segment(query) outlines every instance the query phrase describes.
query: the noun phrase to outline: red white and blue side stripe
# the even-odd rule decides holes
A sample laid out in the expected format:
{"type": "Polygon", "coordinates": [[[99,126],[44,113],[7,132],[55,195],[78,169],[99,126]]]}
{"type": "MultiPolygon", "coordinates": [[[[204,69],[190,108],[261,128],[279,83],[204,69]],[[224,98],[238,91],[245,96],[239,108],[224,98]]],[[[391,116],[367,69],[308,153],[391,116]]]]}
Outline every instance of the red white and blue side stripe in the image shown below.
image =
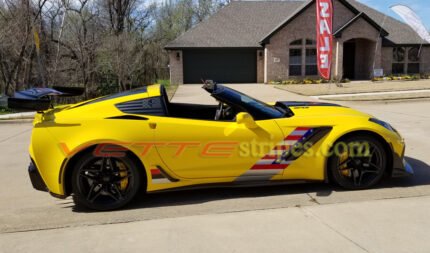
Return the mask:
{"type": "Polygon", "coordinates": [[[236,179],[238,181],[245,180],[249,180],[251,175],[253,177],[250,179],[269,179],[276,175],[281,174],[297,157],[288,156],[289,152],[294,146],[303,141],[313,134],[314,130],[313,128],[303,127],[298,127],[280,142],[268,153],[258,161],[247,171],[236,179]]]}
{"type": "Polygon", "coordinates": [[[154,167],[150,169],[152,181],[153,184],[158,184],[169,183],[171,182],[163,173],[159,168],[155,167],[154,167]]]}

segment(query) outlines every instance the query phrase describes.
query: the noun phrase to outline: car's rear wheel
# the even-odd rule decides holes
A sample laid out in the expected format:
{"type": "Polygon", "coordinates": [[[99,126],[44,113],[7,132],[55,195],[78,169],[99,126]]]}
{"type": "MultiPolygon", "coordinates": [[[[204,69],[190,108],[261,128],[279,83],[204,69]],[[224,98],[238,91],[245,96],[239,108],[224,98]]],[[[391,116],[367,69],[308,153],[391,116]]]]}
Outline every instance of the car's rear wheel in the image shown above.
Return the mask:
{"type": "Polygon", "coordinates": [[[106,211],[116,209],[122,207],[131,201],[139,190],[141,181],[138,168],[132,159],[126,156],[122,157],[98,157],[93,155],[93,153],[87,153],[75,166],[72,175],[72,181],[73,197],[74,201],[77,206],[83,206],[87,208],[106,211]]]}
{"type": "Polygon", "coordinates": [[[349,137],[335,143],[332,154],[328,162],[328,169],[332,180],[340,186],[347,189],[354,190],[365,189],[370,188],[377,184],[383,178],[387,164],[387,154],[382,144],[376,139],[366,135],[361,135],[359,136],[349,137]]]}

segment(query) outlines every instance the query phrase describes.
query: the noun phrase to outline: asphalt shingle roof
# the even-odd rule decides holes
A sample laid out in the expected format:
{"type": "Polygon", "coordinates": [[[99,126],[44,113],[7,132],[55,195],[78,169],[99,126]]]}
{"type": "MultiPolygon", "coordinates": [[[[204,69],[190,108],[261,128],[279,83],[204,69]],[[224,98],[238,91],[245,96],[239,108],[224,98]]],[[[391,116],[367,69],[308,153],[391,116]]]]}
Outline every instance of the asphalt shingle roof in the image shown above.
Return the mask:
{"type": "MultiPolygon", "coordinates": [[[[261,47],[260,42],[277,27],[284,23],[302,8],[304,8],[311,0],[305,1],[234,1],[220,10],[215,14],[186,32],[171,42],[166,47],[167,49],[180,48],[233,48],[242,47],[257,48],[261,47]]],[[[366,14],[389,33],[387,39],[397,44],[419,44],[423,41],[410,27],[403,23],[354,0],[347,1],[360,12],[364,12],[366,14]]]]}
{"type": "Polygon", "coordinates": [[[365,13],[372,19],[387,31],[390,34],[385,38],[396,44],[420,44],[424,42],[419,36],[414,30],[404,23],[398,20],[384,14],[374,9],[356,1],[351,1],[347,1],[352,5],[358,10],[365,13]]]}

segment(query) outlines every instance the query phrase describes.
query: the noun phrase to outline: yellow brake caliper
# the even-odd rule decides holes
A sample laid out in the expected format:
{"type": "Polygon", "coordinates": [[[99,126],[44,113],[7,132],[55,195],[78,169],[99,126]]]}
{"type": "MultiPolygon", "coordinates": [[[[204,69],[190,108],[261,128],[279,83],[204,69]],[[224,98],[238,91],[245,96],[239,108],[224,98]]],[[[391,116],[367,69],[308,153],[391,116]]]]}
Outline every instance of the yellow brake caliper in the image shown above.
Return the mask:
{"type": "MultiPolygon", "coordinates": [[[[342,175],[349,177],[351,175],[351,171],[347,169],[347,163],[343,164],[339,169],[341,170],[342,175]]],[[[348,153],[349,152],[345,152],[341,154],[339,158],[340,164],[341,164],[347,160],[349,156],[348,153]]]]}
{"type": "Polygon", "coordinates": [[[118,163],[119,167],[120,177],[123,178],[125,178],[120,181],[120,189],[121,191],[125,190],[128,184],[128,176],[127,178],[128,173],[126,168],[124,164],[122,163],[118,163]]]}

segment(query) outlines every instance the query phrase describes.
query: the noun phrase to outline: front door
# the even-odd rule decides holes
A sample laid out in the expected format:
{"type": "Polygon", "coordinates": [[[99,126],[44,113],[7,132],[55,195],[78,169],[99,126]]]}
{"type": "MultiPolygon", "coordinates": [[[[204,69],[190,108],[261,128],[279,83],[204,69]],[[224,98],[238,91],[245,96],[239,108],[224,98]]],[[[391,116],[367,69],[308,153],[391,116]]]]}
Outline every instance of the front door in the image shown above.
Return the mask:
{"type": "Polygon", "coordinates": [[[355,79],[355,58],[356,46],[355,42],[346,42],[345,44],[344,42],[343,62],[343,78],[352,79],[350,80],[355,79]]]}
{"type": "MultiPolygon", "coordinates": [[[[245,125],[234,122],[229,122],[202,120],[185,119],[162,117],[155,117],[151,120],[156,123],[155,138],[157,144],[156,148],[163,162],[168,166],[168,170],[177,176],[184,178],[196,179],[197,178],[212,178],[235,177],[250,175],[247,171],[251,169],[266,154],[278,143],[283,140],[283,135],[281,130],[274,120],[269,120],[257,121],[258,128],[249,129],[245,125]]],[[[264,165],[257,168],[263,169],[264,165]]]]}

